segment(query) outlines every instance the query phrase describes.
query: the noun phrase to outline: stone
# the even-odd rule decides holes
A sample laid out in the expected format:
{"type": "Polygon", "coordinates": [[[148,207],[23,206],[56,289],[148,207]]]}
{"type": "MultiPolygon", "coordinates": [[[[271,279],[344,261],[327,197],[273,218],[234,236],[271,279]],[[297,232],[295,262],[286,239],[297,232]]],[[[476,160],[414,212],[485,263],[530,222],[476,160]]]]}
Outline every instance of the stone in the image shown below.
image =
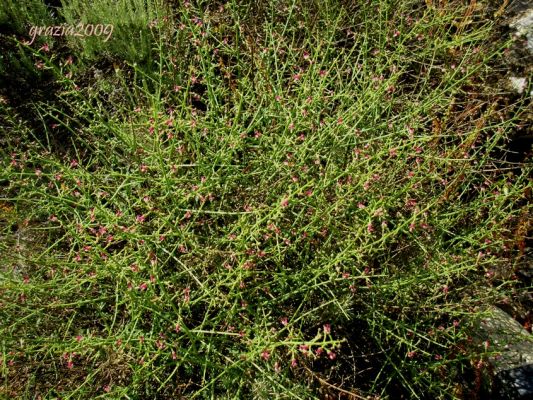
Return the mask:
{"type": "Polygon", "coordinates": [[[533,336],[520,325],[517,321],[504,311],[496,307],[492,307],[489,311],[488,316],[479,322],[477,335],[477,339],[488,341],[490,349],[497,352],[496,356],[490,357],[489,361],[494,368],[495,376],[493,384],[493,394],[495,399],[533,399],[533,336]]]}
{"type": "Polygon", "coordinates": [[[511,88],[515,90],[518,94],[522,94],[526,88],[527,86],[527,79],[523,77],[510,77],[509,79],[511,88]]]}
{"type": "Polygon", "coordinates": [[[533,50],[533,7],[524,11],[514,18],[513,18],[509,24],[510,27],[516,30],[517,35],[527,38],[527,47],[531,53],[533,50]]]}

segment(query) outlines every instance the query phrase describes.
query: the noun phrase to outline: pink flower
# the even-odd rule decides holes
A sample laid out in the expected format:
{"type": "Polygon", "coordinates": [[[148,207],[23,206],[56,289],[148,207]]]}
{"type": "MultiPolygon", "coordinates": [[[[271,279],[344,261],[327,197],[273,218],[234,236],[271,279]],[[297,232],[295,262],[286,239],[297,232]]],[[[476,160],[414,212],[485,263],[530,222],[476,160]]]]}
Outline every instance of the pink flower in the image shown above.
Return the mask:
{"type": "Polygon", "coordinates": [[[416,356],[416,352],[414,351],[410,351],[407,353],[407,357],[412,359],[413,358],[416,356]]]}
{"type": "Polygon", "coordinates": [[[148,170],[148,169],[147,165],[143,164],[140,166],[140,170],[142,173],[146,173],[148,170]]]}
{"type": "Polygon", "coordinates": [[[148,286],[147,283],[144,282],[139,285],[139,290],[143,291],[147,289],[148,286]]]}
{"type": "Polygon", "coordinates": [[[261,357],[266,361],[270,358],[270,353],[266,350],[261,353],[261,357]]]}
{"type": "Polygon", "coordinates": [[[328,353],[327,354],[330,359],[331,360],[335,360],[336,356],[336,353],[332,351],[328,351],[328,353]]]}
{"type": "Polygon", "coordinates": [[[367,225],[367,229],[369,233],[371,233],[375,231],[374,227],[373,227],[372,223],[370,223],[367,225]]]}
{"type": "Polygon", "coordinates": [[[281,317],[281,322],[283,326],[287,326],[288,322],[288,318],[287,317],[283,317],[282,319],[281,317]]]}
{"type": "Polygon", "coordinates": [[[300,351],[304,353],[305,353],[309,350],[309,346],[307,345],[300,345],[299,348],[300,351]]]}
{"type": "Polygon", "coordinates": [[[68,369],[72,369],[74,365],[72,361],[73,360],[69,360],[67,363],[67,367],[68,369]]]}
{"type": "Polygon", "coordinates": [[[293,368],[297,366],[297,361],[294,357],[291,361],[291,367],[293,367],[293,368]]]}
{"type": "Polygon", "coordinates": [[[137,215],[136,217],[136,221],[140,223],[143,223],[144,222],[146,217],[144,216],[146,215],[137,215]]]}
{"type": "Polygon", "coordinates": [[[322,349],[324,348],[317,348],[315,352],[316,355],[319,356],[322,354],[324,350],[322,349]]]}
{"type": "Polygon", "coordinates": [[[282,199],[280,204],[281,204],[282,207],[287,207],[289,203],[289,199],[286,197],[282,199]]]}
{"type": "Polygon", "coordinates": [[[275,362],[274,366],[274,370],[277,374],[278,373],[281,371],[281,366],[280,368],[279,362],[275,362]]]}
{"type": "Polygon", "coordinates": [[[405,206],[408,208],[412,208],[412,207],[416,206],[417,202],[415,199],[408,199],[405,206]]]}
{"type": "Polygon", "coordinates": [[[330,334],[331,332],[331,328],[330,324],[325,324],[323,325],[324,333],[326,334],[330,334]]]}

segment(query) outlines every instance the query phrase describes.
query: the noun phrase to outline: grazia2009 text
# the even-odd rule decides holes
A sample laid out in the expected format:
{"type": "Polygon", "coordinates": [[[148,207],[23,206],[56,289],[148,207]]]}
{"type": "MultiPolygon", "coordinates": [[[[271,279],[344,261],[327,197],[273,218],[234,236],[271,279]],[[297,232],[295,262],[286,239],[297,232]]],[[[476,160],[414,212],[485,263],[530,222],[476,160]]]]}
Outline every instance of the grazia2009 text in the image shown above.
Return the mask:
{"type": "Polygon", "coordinates": [[[106,35],[104,42],[107,42],[111,37],[114,26],[111,24],[85,24],[81,22],[75,25],[66,25],[66,24],[55,26],[31,26],[29,33],[31,37],[31,41],[26,43],[30,45],[34,42],[37,36],[74,36],[78,37],[97,36],[101,36],[106,35]]]}

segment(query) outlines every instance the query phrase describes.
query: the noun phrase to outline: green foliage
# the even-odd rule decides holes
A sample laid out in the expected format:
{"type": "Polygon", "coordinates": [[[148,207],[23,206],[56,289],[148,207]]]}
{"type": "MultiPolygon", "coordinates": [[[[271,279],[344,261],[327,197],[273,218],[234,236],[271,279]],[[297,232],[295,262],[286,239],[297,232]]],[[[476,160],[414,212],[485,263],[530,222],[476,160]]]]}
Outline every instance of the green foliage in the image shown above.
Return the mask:
{"type": "Polygon", "coordinates": [[[0,25],[17,34],[28,34],[29,30],[32,25],[40,26],[52,24],[53,18],[50,10],[42,0],[3,0],[0,4],[0,25]]]}
{"type": "Polygon", "coordinates": [[[81,56],[90,60],[98,59],[107,55],[132,62],[147,62],[152,56],[152,49],[155,44],[154,35],[150,26],[155,20],[168,16],[160,0],[97,0],[88,2],[80,0],[65,0],[60,11],[67,25],[76,26],[81,22],[85,27],[88,23],[94,25],[101,24],[113,27],[111,36],[108,40],[107,35],[97,36],[93,34],[81,37],[68,36],[70,45],[77,49],[81,56]]]}
{"type": "MultiPolygon", "coordinates": [[[[60,87],[54,101],[35,101],[33,121],[6,103],[3,114],[6,138],[0,147],[0,299],[1,369],[8,398],[32,393],[51,398],[223,398],[303,399],[348,396],[447,398],[476,395],[465,374],[491,353],[469,339],[473,322],[486,305],[514,298],[520,286],[509,264],[521,261],[521,252],[513,246],[531,211],[525,195],[531,190],[531,163],[507,164],[501,153],[527,107],[525,98],[503,104],[486,83],[506,44],[491,40],[495,26],[482,12],[456,5],[437,7],[415,0],[403,2],[374,1],[351,9],[336,2],[229,2],[223,5],[185,3],[176,9],[176,19],[159,20],[157,40],[139,52],[152,51],[153,65],[138,65],[125,29],[112,43],[78,41],[86,57],[99,57],[97,48],[125,58],[111,70],[92,74],[62,54],[26,49],[34,62],[42,62],[60,87]]],[[[72,3],[63,11],[70,21],[112,23],[127,20],[140,29],[154,16],[141,3],[116,2],[120,14],[100,13],[111,2],[72,3]]]]}

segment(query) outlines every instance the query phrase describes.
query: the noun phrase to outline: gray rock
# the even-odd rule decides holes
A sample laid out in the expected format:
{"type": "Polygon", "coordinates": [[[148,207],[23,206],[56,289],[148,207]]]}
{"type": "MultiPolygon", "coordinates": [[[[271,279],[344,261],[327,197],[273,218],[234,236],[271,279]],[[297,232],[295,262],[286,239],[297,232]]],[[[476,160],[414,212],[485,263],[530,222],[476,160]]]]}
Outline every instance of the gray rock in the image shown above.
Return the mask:
{"type": "Polygon", "coordinates": [[[489,340],[489,347],[498,353],[489,359],[494,369],[495,375],[493,390],[494,396],[499,399],[533,399],[533,336],[527,331],[512,317],[497,307],[492,307],[489,311],[489,315],[479,323],[476,337],[480,340],[489,340]]]}
{"type": "Polygon", "coordinates": [[[522,94],[525,89],[526,89],[527,85],[527,79],[523,77],[509,77],[509,80],[511,88],[515,90],[518,94],[522,94]]]}
{"type": "Polygon", "coordinates": [[[531,53],[533,50],[533,5],[530,8],[522,12],[517,16],[510,21],[509,26],[516,30],[517,35],[527,38],[527,47],[531,53]]]}
{"type": "Polygon", "coordinates": [[[493,393],[496,399],[507,400],[522,400],[533,399],[533,364],[529,364],[523,366],[503,371],[496,375],[496,377],[493,389],[493,393]]]}

